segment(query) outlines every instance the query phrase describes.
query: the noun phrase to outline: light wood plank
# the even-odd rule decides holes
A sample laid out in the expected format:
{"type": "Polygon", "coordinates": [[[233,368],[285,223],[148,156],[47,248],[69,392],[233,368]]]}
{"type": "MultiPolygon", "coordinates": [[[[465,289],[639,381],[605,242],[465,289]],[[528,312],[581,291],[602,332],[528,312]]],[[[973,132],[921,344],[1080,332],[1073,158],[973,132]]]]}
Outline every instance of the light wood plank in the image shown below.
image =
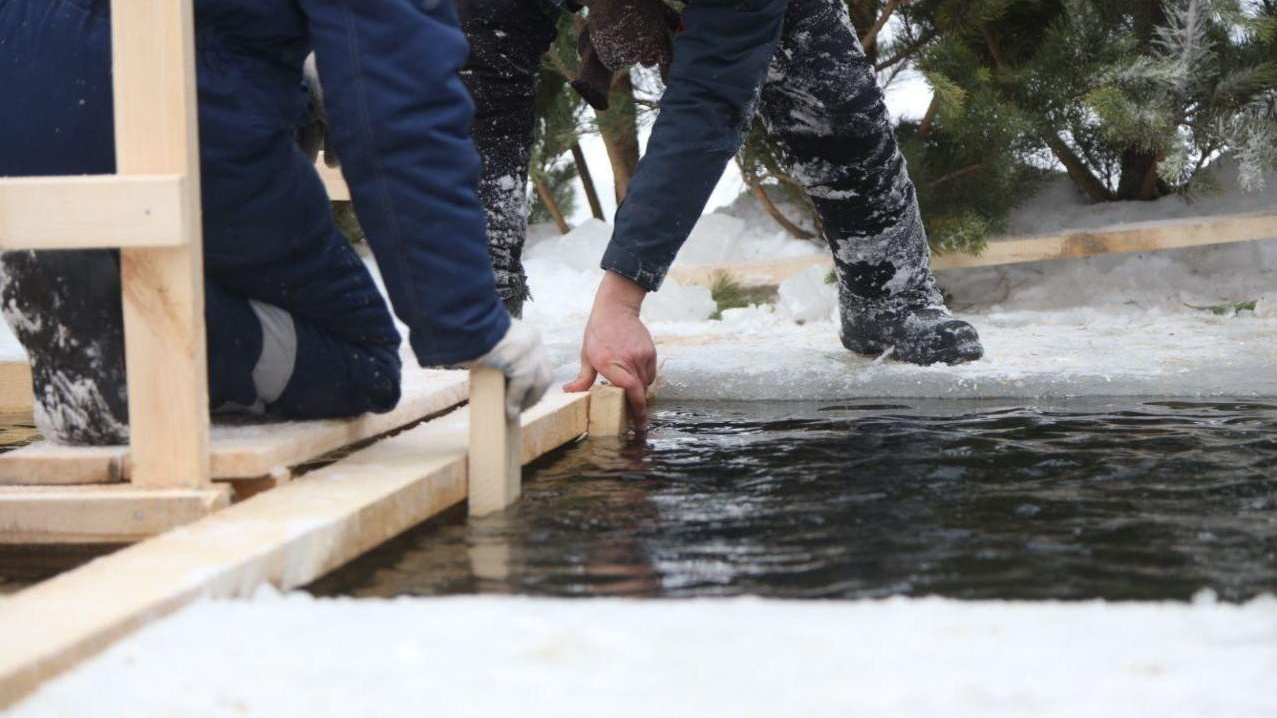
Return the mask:
{"type": "MultiPolygon", "coordinates": [[[[466,498],[468,408],[464,408],[378,443],[332,465],[185,527],[120,551],[21,592],[0,603],[0,708],[11,705],[44,681],[96,654],[110,643],[200,597],[246,596],[266,582],[284,590],[307,584],[354,557],[466,498]]],[[[523,453],[533,457],[553,443],[550,438],[582,435],[588,423],[588,395],[555,394],[524,415],[524,438],[537,448],[523,453]],[[559,421],[559,415],[566,412],[571,421],[559,421]]]]}
{"type": "Polygon", "coordinates": [[[519,420],[508,420],[505,409],[506,391],[506,377],[500,370],[487,367],[471,369],[470,394],[470,416],[469,512],[474,517],[501,510],[518,500],[521,489],[520,453],[522,445],[519,420]]]}
{"type": "Polygon", "coordinates": [[[330,201],[351,201],[351,196],[340,167],[330,167],[325,163],[322,153],[315,167],[327,191],[330,201]]]}
{"type": "Polygon", "coordinates": [[[590,418],[595,395],[588,392],[576,393],[564,393],[560,389],[551,392],[533,408],[524,413],[522,420],[522,464],[526,465],[552,451],[586,435],[590,427],[590,418]]]}
{"type": "Polygon", "coordinates": [[[112,3],[113,76],[117,173],[124,175],[168,173],[184,175],[180,247],[167,249],[122,249],[121,266],[133,469],[132,482],[141,487],[189,488],[210,486],[202,247],[193,8],[192,0],[148,0],[112,3]]]}
{"type": "Polygon", "coordinates": [[[991,242],[981,255],[948,254],[936,257],[933,266],[937,269],[955,269],[1076,258],[1100,255],[1174,249],[1277,238],[1277,213],[1259,213],[1255,214],[1143,223],[1091,230],[1082,230],[1059,235],[991,242]]]}
{"type": "Polygon", "coordinates": [[[34,545],[43,544],[109,544],[134,543],[180,526],[187,525],[229,505],[232,491],[226,485],[203,489],[152,490],[135,488],[126,483],[107,486],[50,487],[0,487],[0,544],[34,545]]]}
{"type": "Polygon", "coordinates": [[[31,370],[27,361],[6,361],[0,363],[0,412],[12,413],[31,412],[33,404],[33,391],[31,370]]]}
{"type": "Polygon", "coordinates": [[[0,178],[0,249],[70,249],[177,246],[184,241],[183,214],[187,192],[186,181],[181,175],[134,175],[130,176],[105,176],[0,178]]]}
{"type": "MultiPolygon", "coordinates": [[[[1066,259],[1109,254],[1165,250],[1277,238],[1277,213],[1250,214],[1142,223],[1089,230],[1081,230],[1054,235],[991,241],[982,255],[948,254],[934,256],[932,266],[936,271],[1066,259]]],[[[683,285],[712,286],[720,277],[729,276],[746,288],[776,286],[812,267],[833,268],[832,259],[826,255],[720,265],[699,265],[672,269],[670,276],[683,285]]]]}
{"type": "MultiPolygon", "coordinates": [[[[409,370],[405,374],[403,397],[395,410],[385,414],[367,414],[353,419],[261,424],[242,426],[215,425],[211,432],[211,471],[215,479],[256,479],[321,456],[333,451],[395,430],[456,406],[466,400],[469,377],[465,371],[409,370]]],[[[42,442],[0,455],[0,485],[71,485],[125,481],[132,475],[128,447],[71,447],[42,442]]]]}
{"type": "Polygon", "coordinates": [[[620,437],[628,432],[628,416],[624,390],[614,386],[596,386],[591,391],[589,418],[589,435],[593,438],[620,437]]]}

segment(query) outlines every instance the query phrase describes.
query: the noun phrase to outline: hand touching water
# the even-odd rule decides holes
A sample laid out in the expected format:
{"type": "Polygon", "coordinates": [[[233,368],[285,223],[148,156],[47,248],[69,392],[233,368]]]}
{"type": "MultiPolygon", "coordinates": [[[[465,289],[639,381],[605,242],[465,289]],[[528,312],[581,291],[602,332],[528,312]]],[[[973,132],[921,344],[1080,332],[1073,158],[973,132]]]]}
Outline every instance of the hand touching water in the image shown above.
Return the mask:
{"type": "Polygon", "coordinates": [[[564,386],[564,391],[575,392],[588,390],[600,374],[611,383],[625,391],[631,417],[636,429],[642,431],[647,426],[646,390],[655,381],[657,372],[656,351],[652,338],[640,318],[640,309],[647,292],[643,287],[618,274],[608,271],[597,292],[591,315],[586,327],[581,354],[581,370],[576,380],[564,386]]]}

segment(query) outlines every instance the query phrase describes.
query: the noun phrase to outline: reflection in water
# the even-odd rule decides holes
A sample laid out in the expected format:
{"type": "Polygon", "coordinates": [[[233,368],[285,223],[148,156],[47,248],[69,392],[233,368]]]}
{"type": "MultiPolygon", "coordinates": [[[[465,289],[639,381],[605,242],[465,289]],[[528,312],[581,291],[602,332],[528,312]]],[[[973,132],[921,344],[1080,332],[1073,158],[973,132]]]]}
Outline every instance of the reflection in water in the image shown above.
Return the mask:
{"type": "Polygon", "coordinates": [[[1277,407],[1261,404],[1126,400],[1025,408],[966,402],[699,405],[658,410],[646,444],[583,443],[547,458],[526,474],[524,501],[502,514],[467,523],[459,510],[419,528],[312,586],[315,593],[369,596],[504,593],[567,596],[692,596],[753,594],[781,597],[861,597],[938,594],[964,598],[1181,599],[1206,586],[1231,600],[1277,590],[1277,407]]]}

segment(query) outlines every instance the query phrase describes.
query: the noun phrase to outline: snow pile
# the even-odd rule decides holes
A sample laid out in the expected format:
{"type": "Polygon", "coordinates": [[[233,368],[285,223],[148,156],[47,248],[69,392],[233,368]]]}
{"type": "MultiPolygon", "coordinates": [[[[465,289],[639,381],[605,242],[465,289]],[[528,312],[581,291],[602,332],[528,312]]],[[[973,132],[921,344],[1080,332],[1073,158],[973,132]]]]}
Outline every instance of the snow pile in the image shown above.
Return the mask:
{"type": "Polygon", "coordinates": [[[1277,600],[1267,597],[1242,606],[1217,604],[1207,598],[1191,604],[961,602],[939,599],[844,602],[782,602],[753,599],[684,601],[564,600],[482,597],[447,599],[327,600],[292,595],[247,602],[200,603],[124,641],[79,669],[47,685],[9,714],[14,718],[268,717],[495,716],[613,717],[810,716],[981,716],[1123,718],[1134,716],[1269,718],[1277,713],[1277,600]]]}
{"type": "Polygon", "coordinates": [[[1202,177],[1200,187],[1188,196],[1171,195],[1152,202],[1092,203],[1066,175],[1060,174],[1049,178],[1038,187],[1035,194],[1012,212],[1007,221],[1007,235],[1018,237],[1046,234],[1069,230],[1103,227],[1143,222],[1274,211],[1277,207],[1277,181],[1269,181],[1265,189],[1253,192],[1244,191],[1241,186],[1237,161],[1226,156],[1211,166],[1202,177]]]}
{"type": "MultiPolygon", "coordinates": [[[[534,300],[525,306],[525,318],[541,327],[552,340],[578,340],[593,303],[593,293],[604,275],[599,265],[611,236],[611,225],[591,218],[565,235],[543,238],[528,248],[523,259],[530,278],[534,300]]],[[[716,308],[709,289],[695,286],[685,288],[670,278],[660,292],[651,296],[644,306],[643,317],[647,322],[696,322],[707,320],[716,308]]],[[[700,238],[695,248],[706,256],[726,256],[728,261],[742,261],[744,250],[753,251],[754,245],[732,248],[727,235],[705,230],[693,234],[700,238]]],[[[730,223],[722,226],[714,220],[711,225],[733,231],[740,229],[740,220],[724,217],[730,223]]]]}

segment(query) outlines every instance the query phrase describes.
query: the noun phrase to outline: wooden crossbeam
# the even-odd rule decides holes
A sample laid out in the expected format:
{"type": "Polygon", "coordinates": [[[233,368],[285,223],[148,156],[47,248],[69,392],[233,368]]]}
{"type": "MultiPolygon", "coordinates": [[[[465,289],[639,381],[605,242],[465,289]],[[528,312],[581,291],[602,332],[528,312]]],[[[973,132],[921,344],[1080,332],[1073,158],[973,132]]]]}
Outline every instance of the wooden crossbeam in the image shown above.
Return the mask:
{"type": "MultiPolygon", "coordinates": [[[[0,603],[0,709],[11,704],[49,678],[96,654],[110,643],[200,597],[245,596],[267,582],[283,590],[307,584],[363,552],[466,498],[469,409],[462,409],[375,444],[340,461],[185,527],[114,553],[21,592],[0,603]]],[[[528,461],[588,431],[590,394],[554,393],[522,417],[523,459],[528,461]]]]}
{"type": "MultiPolygon", "coordinates": [[[[1277,213],[1261,213],[1141,223],[1089,230],[1081,230],[1048,236],[991,241],[983,253],[977,256],[954,253],[934,256],[932,269],[948,270],[1077,258],[1109,254],[1163,250],[1277,238],[1277,213]]],[[[711,286],[723,276],[730,276],[747,289],[775,286],[813,267],[832,268],[832,259],[825,255],[778,260],[716,265],[702,265],[674,268],[669,275],[683,285],[711,286]]]]}
{"type": "Polygon", "coordinates": [[[329,167],[321,156],[315,167],[327,191],[330,200],[337,201],[350,201],[352,197],[339,167],[329,167]]]}
{"type": "Polygon", "coordinates": [[[190,211],[186,181],[181,175],[149,175],[111,176],[0,178],[0,250],[32,249],[57,250],[67,249],[165,247],[179,246],[187,239],[182,231],[184,214],[190,211]]]}
{"type": "Polygon", "coordinates": [[[32,411],[33,393],[32,378],[29,364],[25,361],[1,361],[0,366],[0,412],[13,413],[28,413],[32,411]]]}
{"type": "Polygon", "coordinates": [[[127,483],[104,486],[40,487],[0,487],[0,543],[21,545],[60,544],[115,544],[134,543],[203,518],[229,505],[231,498],[230,486],[195,489],[139,489],[127,483]]]}
{"type": "MultiPolygon", "coordinates": [[[[405,374],[403,397],[395,410],[385,414],[368,414],[352,419],[213,427],[211,434],[211,475],[217,479],[255,479],[324,455],[334,450],[378,436],[454,407],[466,401],[468,376],[464,371],[412,370],[405,374]]],[[[41,442],[0,455],[0,485],[73,485],[126,481],[132,473],[128,447],[71,447],[41,442]]],[[[0,543],[6,540],[0,532],[0,543]]]]}

